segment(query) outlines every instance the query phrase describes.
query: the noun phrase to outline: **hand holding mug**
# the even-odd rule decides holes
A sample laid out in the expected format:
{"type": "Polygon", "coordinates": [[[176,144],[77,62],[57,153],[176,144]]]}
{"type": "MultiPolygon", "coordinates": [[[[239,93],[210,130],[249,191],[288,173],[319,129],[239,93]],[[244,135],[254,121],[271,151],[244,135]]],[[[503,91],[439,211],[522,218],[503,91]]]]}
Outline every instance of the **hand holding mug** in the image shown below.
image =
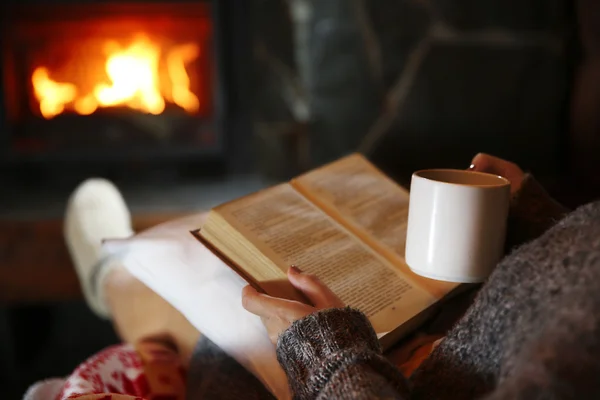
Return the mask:
{"type": "Polygon", "coordinates": [[[470,170],[498,175],[503,177],[509,180],[511,185],[511,195],[513,195],[520,190],[525,174],[517,164],[511,162],[494,156],[483,153],[478,153],[472,160],[470,170]]]}
{"type": "Polygon", "coordinates": [[[408,266],[417,274],[434,279],[446,281],[472,283],[485,281],[503,254],[507,220],[511,191],[519,190],[524,174],[516,165],[488,155],[480,154],[474,158],[473,167],[468,170],[438,169],[417,171],[413,174],[411,184],[405,257],[408,266]]]}

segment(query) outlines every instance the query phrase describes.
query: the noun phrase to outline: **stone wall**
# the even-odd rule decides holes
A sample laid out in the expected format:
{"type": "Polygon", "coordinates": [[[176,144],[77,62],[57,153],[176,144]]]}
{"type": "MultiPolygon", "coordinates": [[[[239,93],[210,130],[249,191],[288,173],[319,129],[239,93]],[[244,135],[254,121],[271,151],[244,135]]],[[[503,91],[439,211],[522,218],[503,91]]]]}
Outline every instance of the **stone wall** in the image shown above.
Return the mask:
{"type": "Polygon", "coordinates": [[[254,0],[256,74],[255,133],[265,169],[282,177],[335,158],[350,151],[359,150],[404,181],[413,170],[424,167],[465,167],[475,152],[486,151],[515,160],[541,174],[556,173],[567,156],[564,145],[568,131],[568,100],[571,77],[569,59],[573,22],[566,0],[254,0]]]}

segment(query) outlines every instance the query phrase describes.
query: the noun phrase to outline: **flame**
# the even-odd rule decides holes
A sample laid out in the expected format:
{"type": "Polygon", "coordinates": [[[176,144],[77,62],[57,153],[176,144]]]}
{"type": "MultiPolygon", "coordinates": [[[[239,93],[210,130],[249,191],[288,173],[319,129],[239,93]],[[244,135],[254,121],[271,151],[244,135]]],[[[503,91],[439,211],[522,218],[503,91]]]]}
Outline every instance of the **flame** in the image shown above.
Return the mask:
{"type": "Polygon", "coordinates": [[[166,53],[166,64],[169,83],[161,82],[160,65],[162,49],[144,35],[138,35],[130,45],[123,48],[117,42],[109,41],[105,44],[106,59],[104,68],[108,82],[104,80],[93,83],[93,90],[81,94],[80,87],[72,83],[52,80],[46,67],[39,67],[34,70],[32,80],[35,96],[39,103],[40,112],[44,118],[49,119],[61,113],[66,109],[70,109],[81,115],[89,115],[101,107],[125,106],[149,114],[159,114],[164,111],[166,99],[179,106],[189,113],[196,113],[200,107],[199,99],[190,89],[190,79],[185,66],[200,56],[199,45],[191,43],[175,46],[166,53]]]}
{"type": "Polygon", "coordinates": [[[74,84],[66,83],[61,83],[53,81],[49,78],[49,73],[47,68],[39,67],[34,72],[32,76],[32,81],[36,97],[40,105],[40,111],[44,117],[51,118],[63,112],[65,105],[73,101],[76,97],[77,90],[74,84]]]}
{"type": "Polygon", "coordinates": [[[199,99],[189,89],[190,83],[189,78],[185,69],[185,64],[194,60],[199,56],[199,48],[194,44],[187,44],[175,48],[169,55],[167,59],[168,71],[172,84],[172,91],[171,95],[174,102],[189,112],[199,110],[199,99]]]}

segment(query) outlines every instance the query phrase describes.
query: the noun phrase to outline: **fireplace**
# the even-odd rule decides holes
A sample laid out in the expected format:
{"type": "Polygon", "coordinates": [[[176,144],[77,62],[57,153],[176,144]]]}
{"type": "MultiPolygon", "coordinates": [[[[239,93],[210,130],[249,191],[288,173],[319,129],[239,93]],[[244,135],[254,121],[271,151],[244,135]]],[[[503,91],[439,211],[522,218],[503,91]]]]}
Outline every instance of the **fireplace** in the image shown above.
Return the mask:
{"type": "Polygon", "coordinates": [[[238,120],[228,90],[233,87],[239,74],[233,66],[240,64],[238,48],[244,35],[233,34],[230,30],[233,8],[224,2],[197,1],[177,2],[21,2],[4,6],[2,60],[2,111],[4,116],[0,130],[0,142],[5,144],[0,160],[15,163],[35,161],[48,162],[71,160],[78,161],[139,158],[153,161],[161,158],[225,158],[235,135],[226,123],[238,120]]]}

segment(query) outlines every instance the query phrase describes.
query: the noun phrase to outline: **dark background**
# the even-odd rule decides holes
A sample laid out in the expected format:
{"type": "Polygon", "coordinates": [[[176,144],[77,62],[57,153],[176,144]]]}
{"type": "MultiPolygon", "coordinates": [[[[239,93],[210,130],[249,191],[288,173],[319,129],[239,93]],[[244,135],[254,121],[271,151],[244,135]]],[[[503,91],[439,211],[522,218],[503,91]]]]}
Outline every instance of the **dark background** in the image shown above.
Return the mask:
{"type": "MultiPolygon", "coordinates": [[[[362,152],[400,182],[407,184],[413,170],[431,167],[467,167],[475,153],[482,151],[515,161],[536,175],[556,197],[573,207],[596,198],[600,192],[600,29],[600,4],[592,0],[381,0],[232,0],[218,2],[215,60],[219,74],[216,96],[216,127],[224,145],[208,157],[200,151],[181,157],[176,154],[152,154],[116,160],[108,154],[88,163],[15,161],[5,146],[0,158],[0,302],[0,393],[8,387],[7,398],[18,398],[26,386],[39,379],[68,374],[77,364],[106,345],[119,342],[109,323],[95,318],[83,302],[61,238],[61,218],[67,196],[77,182],[91,174],[113,178],[123,190],[141,228],[176,215],[198,211],[357,150],[362,152]]],[[[6,143],[8,127],[0,124],[0,139],[6,143]]],[[[6,25],[9,5],[5,2],[2,14],[6,25]]]]}

